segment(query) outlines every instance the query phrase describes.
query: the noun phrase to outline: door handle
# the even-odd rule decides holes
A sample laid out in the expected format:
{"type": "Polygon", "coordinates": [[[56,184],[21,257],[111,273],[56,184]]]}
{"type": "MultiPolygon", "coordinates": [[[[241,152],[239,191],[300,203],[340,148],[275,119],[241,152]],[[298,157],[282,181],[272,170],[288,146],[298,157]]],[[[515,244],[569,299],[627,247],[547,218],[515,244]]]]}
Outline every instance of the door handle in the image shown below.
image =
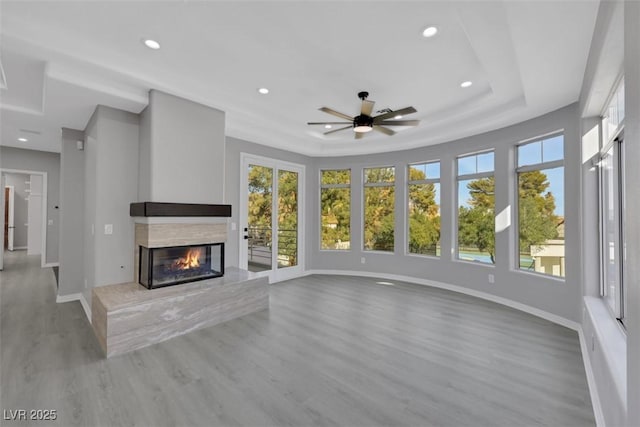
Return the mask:
{"type": "Polygon", "coordinates": [[[243,236],[245,240],[248,240],[249,238],[249,236],[247,235],[245,235],[243,236]]]}

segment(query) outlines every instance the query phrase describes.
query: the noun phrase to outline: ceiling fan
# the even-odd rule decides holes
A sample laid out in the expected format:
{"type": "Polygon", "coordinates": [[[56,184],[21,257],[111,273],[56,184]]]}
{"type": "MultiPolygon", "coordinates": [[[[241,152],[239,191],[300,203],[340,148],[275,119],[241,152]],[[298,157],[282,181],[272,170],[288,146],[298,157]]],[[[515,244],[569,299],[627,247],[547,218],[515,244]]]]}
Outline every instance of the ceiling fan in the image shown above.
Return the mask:
{"type": "Polygon", "coordinates": [[[337,122],[308,122],[307,125],[323,125],[328,128],[334,125],[346,125],[346,126],[324,132],[325,135],[352,128],[355,133],[355,139],[360,139],[364,137],[365,133],[375,130],[388,135],[394,135],[396,132],[387,126],[417,126],[421,120],[399,120],[403,115],[414,113],[418,110],[412,107],[403,108],[395,111],[388,110],[378,111],[383,113],[374,117],[372,114],[375,102],[367,100],[369,93],[364,91],[358,93],[358,98],[362,99],[361,114],[354,117],[339,112],[327,107],[322,107],[318,110],[341,118],[349,121],[337,122]]]}

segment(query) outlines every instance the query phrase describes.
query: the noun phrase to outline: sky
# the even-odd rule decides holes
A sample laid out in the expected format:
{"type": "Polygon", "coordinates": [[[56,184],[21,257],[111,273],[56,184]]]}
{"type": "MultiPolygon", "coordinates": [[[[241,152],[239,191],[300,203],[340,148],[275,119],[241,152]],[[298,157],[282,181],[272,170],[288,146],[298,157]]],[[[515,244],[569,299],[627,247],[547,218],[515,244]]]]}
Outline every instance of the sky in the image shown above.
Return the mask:
{"type": "MultiPolygon", "coordinates": [[[[563,135],[558,135],[543,140],[539,140],[532,143],[520,145],[518,148],[518,166],[522,166],[539,164],[545,162],[551,162],[563,159],[563,135]]],[[[492,152],[490,153],[483,153],[476,155],[464,157],[458,159],[458,175],[471,174],[494,171],[494,157],[492,152]]],[[[547,190],[554,195],[556,207],[555,214],[559,216],[564,216],[564,181],[563,177],[564,171],[563,167],[544,170],[550,184],[547,190]]],[[[459,206],[469,206],[468,201],[470,199],[467,185],[471,180],[459,180],[458,189],[458,202],[459,206]]]]}

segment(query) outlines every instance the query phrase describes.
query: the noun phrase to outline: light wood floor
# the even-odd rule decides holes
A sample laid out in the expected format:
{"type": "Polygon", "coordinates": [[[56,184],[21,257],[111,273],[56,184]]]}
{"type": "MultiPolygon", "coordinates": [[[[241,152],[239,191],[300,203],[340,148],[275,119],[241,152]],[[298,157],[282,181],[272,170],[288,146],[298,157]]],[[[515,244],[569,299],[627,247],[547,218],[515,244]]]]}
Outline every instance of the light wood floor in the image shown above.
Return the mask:
{"type": "MultiPolygon", "coordinates": [[[[1,409],[57,409],[59,426],[163,426],[167,425],[234,426],[590,426],[595,424],[576,332],[506,307],[462,295],[412,284],[379,285],[375,279],[334,276],[312,276],[271,286],[271,309],[108,360],[103,358],[79,302],[55,304],[55,281],[52,269],[40,269],[39,259],[15,253],[5,258],[5,271],[0,274],[1,409]]],[[[51,425],[43,422],[5,422],[1,425],[51,425]]]]}

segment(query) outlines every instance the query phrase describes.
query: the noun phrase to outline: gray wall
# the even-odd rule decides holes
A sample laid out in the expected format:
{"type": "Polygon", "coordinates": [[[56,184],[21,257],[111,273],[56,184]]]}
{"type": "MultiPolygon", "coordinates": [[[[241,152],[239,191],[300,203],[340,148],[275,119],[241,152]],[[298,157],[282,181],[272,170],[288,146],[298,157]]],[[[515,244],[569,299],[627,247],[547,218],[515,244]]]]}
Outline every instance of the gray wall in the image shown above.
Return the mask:
{"type": "Polygon", "coordinates": [[[84,132],[70,129],[62,128],[60,192],[60,231],[58,295],[63,296],[82,292],[84,280],[84,213],[85,203],[84,199],[85,183],[85,152],[77,149],[77,141],[85,141],[84,132]]]}
{"type": "Polygon", "coordinates": [[[308,178],[311,182],[311,190],[308,194],[308,222],[315,226],[308,234],[308,239],[313,242],[307,256],[307,269],[317,269],[363,271],[400,275],[443,282],[494,295],[524,304],[576,322],[580,319],[581,274],[580,175],[580,143],[576,105],[572,105],[537,118],[499,130],[443,144],[404,151],[362,156],[321,158],[314,159],[315,169],[308,172],[308,178]],[[515,209],[515,174],[514,169],[515,145],[521,141],[549,133],[564,128],[565,142],[565,189],[566,277],[564,281],[549,277],[515,270],[517,233],[513,226],[496,235],[496,266],[463,262],[452,259],[455,245],[454,220],[456,210],[454,164],[456,156],[486,149],[495,149],[496,213],[509,208],[512,220],[517,217],[515,209]],[[441,259],[408,255],[404,255],[406,244],[405,224],[406,210],[404,183],[407,163],[440,159],[441,163],[441,259]],[[362,167],[394,165],[396,169],[396,229],[394,254],[366,252],[362,250],[362,167]],[[352,251],[320,251],[319,172],[321,168],[352,168],[352,235],[352,251]],[[495,284],[488,283],[488,274],[495,275],[495,284]],[[365,258],[366,264],[361,264],[361,257],[365,258]]]}
{"type": "MultiPolygon", "coordinates": [[[[151,186],[151,110],[148,105],[139,115],[139,148],[138,193],[138,201],[155,201],[152,199],[151,186]]],[[[158,201],[170,201],[168,200],[155,200],[158,201]]]]}
{"type": "MultiPolygon", "coordinates": [[[[232,217],[228,224],[235,223],[239,226],[235,232],[228,228],[228,237],[225,249],[225,265],[238,267],[239,253],[240,225],[243,221],[239,218],[240,188],[240,181],[241,173],[247,173],[240,170],[240,154],[245,153],[300,164],[306,166],[306,185],[305,190],[307,195],[313,195],[313,183],[309,176],[313,173],[312,167],[313,161],[310,157],[245,141],[227,136],[225,158],[226,168],[225,191],[226,196],[225,203],[232,205],[232,217]]],[[[314,228],[312,219],[306,218],[306,236],[314,228]]],[[[308,254],[311,246],[311,239],[307,238],[305,250],[308,254]]]]}
{"type": "Polygon", "coordinates": [[[221,111],[158,91],[152,90],[149,96],[149,105],[142,115],[142,125],[140,150],[141,168],[139,195],[141,201],[199,203],[221,203],[224,197],[225,160],[225,114],[221,111]]]}
{"type": "Polygon", "coordinates": [[[96,109],[89,121],[84,131],[85,135],[84,154],[84,172],[85,186],[84,190],[83,231],[83,247],[84,253],[83,257],[84,261],[83,270],[83,293],[86,301],[91,305],[91,288],[95,287],[96,244],[95,235],[96,229],[97,195],[97,176],[96,171],[97,167],[98,145],[98,109],[96,109]]]}
{"type": "Polygon", "coordinates": [[[47,240],[46,253],[46,263],[58,263],[59,231],[59,209],[56,208],[59,204],[60,182],[60,153],[55,153],[23,149],[11,147],[1,146],[0,148],[2,163],[1,161],[0,168],[5,169],[27,170],[32,171],[47,172],[47,206],[46,210],[47,220],[54,222],[46,227],[46,236],[47,240]]]}
{"type": "Polygon", "coordinates": [[[627,425],[640,425],[640,266],[638,262],[640,258],[640,192],[638,185],[640,181],[640,105],[640,36],[640,3],[626,0],[624,25],[625,33],[625,97],[626,101],[625,128],[625,143],[626,149],[625,176],[627,193],[626,220],[626,240],[627,244],[625,282],[627,289],[627,395],[628,414],[627,425]]]}
{"type": "Polygon", "coordinates": [[[29,181],[29,175],[21,174],[7,174],[6,175],[6,186],[14,186],[14,240],[13,244],[15,249],[27,249],[27,237],[28,229],[27,225],[28,219],[28,204],[27,200],[29,193],[25,191],[29,186],[29,185],[25,183],[29,181]]]}
{"type": "Polygon", "coordinates": [[[85,278],[89,287],[85,290],[85,298],[90,302],[90,291],[92,287],[116,283],[129,282],[133,280],[134,240],[134,228],[133,221],[129,214],[129,203],[137,201],[138,185],[139,115],[103,106],[98,106],[85,131],[86,136],[85,149],[85,180],[87,184],[85,188],[85,256],[93,259],[85,263],[85,278]],[[106,224],[113,225],[113,234],[106,236],[104,229],[106,224]]]}
{"type": "MultiPolygon", "coordinates": [[[[582,355],[589,361],[605,424],[609,426],[640,425],[638,415],[633,413],[639,405],[638,389],[640,382],[637,377],[640,357],[637,347],[634,355],[633,343],[638,341],[638,331],[634,327],[640,308],[632,302],[632,297],[628,296],[626,343],[627,354],[620,354],[620,349],[625,347],[624,336],[600,295],[599,177],[597,168],[592,162],[597,160],[602,141],[602,130],[600,124],[600,115],[604,108],[620,74],[624,71],[626,91],[625,139],[627,167],[627,182],[638,182],[638,140],[632,143],[634,123],[638,123],[638,114],[633,114],[632,104],[638,102],[638,87],[633,88],[633,73],[622,69],[638,63],[638,33],[629,38],[628,32],[637,28],[637,15],[631,26],[623,21],[629,17],[630,2],[613,1],[600,3],[597,19],[580,97],[581,131],[583,147],[581,159],[582,191],[582,252],[583,262],[582,277],[583,315],[581,321],[586,344],[586,352],[582,355]],[[625,382],[627,386],[627,396],[623,395],[625,382]],[[629,51],[635,49],[635,58],[629,51]],[[627,367],[621,366],[626,358],[627,367]]],[[[630,285],[630,275],[637,274],[637,263],[628,261],[638,258],[637,237],[632,237],[627,236],[627,264],[625,283],[630,285]]],[[[631,213],[638,198],[636,185],[627,185],[627,218],[637,218],[640,212],[631,213]]],[[[638,221],[627,221],[627,234],[637,229],[638,221]]],[[[632,293],[633,285],[628,290],[632,293]]]]}

